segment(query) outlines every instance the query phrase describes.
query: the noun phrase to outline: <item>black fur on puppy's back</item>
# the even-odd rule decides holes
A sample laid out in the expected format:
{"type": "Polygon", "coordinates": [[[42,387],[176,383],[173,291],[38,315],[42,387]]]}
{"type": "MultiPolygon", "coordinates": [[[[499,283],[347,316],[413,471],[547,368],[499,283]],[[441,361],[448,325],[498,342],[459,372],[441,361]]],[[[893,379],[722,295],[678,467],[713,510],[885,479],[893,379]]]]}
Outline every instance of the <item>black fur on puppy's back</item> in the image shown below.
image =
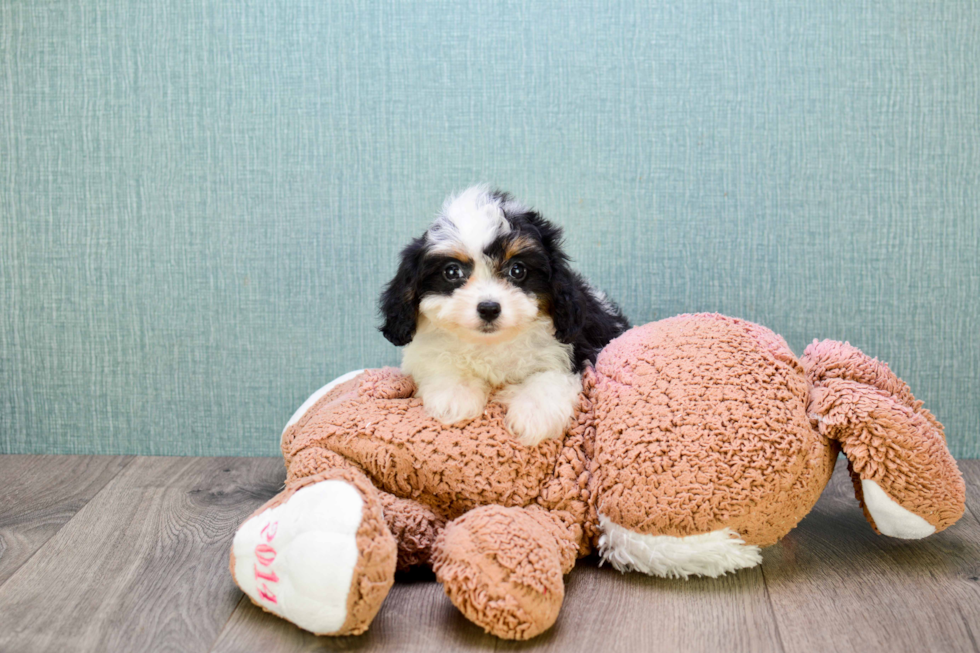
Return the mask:
{"type": "Polygon", "coordinates": [[[630,328],[629,322],[617,305],[602,294],[596,295],[596,291],[576,273],[572,272],[572,283],[576,289],[574,294],[582,304],[581,311],[584,315],[581,329],[573,335],[569,334],[564,341],[574,346],[573,362],[573,371],[579,372],[584,368],[586,363],[594,364],[598,354],[609,342],[630,328]]]}

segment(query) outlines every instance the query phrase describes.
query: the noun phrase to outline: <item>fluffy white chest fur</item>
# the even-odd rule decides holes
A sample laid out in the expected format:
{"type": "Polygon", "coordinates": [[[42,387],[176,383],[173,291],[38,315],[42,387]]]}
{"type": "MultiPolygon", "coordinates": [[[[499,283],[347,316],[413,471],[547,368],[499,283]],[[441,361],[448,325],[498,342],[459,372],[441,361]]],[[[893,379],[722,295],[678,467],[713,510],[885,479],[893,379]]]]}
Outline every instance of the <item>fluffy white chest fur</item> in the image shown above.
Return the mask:
{"type": "Polygon", "coordinates": [[[540,317],[514,338],[499,342],[486,341],[478,342],[468,341],[444,329],[433,326],[426,318],[422,316],[413,342],[404,348],[402,370],[420,379],[453,371],[461,377],[483,381],[493,388],[522,382],[534,373],[548,371],[570,372],[571,364],[572,346],[556,341],[550,319],[540,317]]]}
{"type": "Polygon", "coordinates": [[[491,389],[499,389],[496,399],[508,407],[505,425],[525,444],[532,446],[545,439],[560,436],[566,427],[581,388],[581,376],[571,372],[572,346],[554,339],[552,321],[545,317],[536,320],[516,337],[500,342],[470,342],[444,329],[435,326],[422,317],[413,341],[404,348],[402,370],[415,378],[426,409],[432,416],[445,423],[456,423],[475,418],[483,412],[491,389]]]}

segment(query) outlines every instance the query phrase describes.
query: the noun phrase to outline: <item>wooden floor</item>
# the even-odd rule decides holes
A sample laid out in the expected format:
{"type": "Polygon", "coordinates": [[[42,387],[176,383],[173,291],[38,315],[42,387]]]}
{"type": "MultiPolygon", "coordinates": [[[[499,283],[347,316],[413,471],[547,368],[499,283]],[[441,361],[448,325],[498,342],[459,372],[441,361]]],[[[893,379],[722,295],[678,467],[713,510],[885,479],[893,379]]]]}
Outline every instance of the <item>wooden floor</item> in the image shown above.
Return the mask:
{"type": "Polygon", "coordinates": [[[505,642],[485,635],[456,611],[428,572],[400,578],[368,633],[356,638],[317,638],[254,607],[231,582],[227,564],[230,539],[240,521],[281,487],[284,475],[281,459],[18,456],[0,456],[0,651],[212,651],[216,652],[350,650],[375,651],[521,650],[604,653],[618,651],[979,651],[980,629],[980,460],[960,463],[968,484],[968,512],[956,526],[925,540],[909,543],[875,535],[860,514],[842,464],[813,512],[779,544],[764,551],[763,566],[720,579],[675,581],[620,574],[586,559],[570,574],[563,612],[553,630],[527,643],[505,642]]]}

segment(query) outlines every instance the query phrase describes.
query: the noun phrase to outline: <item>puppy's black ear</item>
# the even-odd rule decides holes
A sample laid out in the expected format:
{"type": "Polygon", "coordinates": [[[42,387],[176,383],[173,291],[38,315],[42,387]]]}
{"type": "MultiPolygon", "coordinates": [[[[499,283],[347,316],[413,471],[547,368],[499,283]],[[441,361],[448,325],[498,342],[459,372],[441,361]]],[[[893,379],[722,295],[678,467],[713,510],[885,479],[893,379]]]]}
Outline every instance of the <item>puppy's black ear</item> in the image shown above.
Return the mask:
{"type": "Polygon", "coordinates": [[[547,255],[551,271],[550,281],[551,303],[551,314],[555,329],[556,338],[565,344],[573,343],[585,326],[585,317],[586,299],[584,295],[584,285],[582,281],[569,265],[569,259],[562,247],[562,229],[533,212],[527,221],[537,229],[542,246],[547,255]]]}
{"type": "Polygon", "coordinates": [[[411,342],[415,333],[420,299],[418,295],[418,274],[424,252],[425,236],[413,240],[402,252],[399,267],[394,277],[387,285],[380,298],[379,307],[385,323],[379,328],[386,339],[396,346],[404,346],[411,342]]]}
{"type": "Polygon", "coordinates": [[[555,336],[560,342],[568,344],[573,343],[584,328],[585,322],[585,298],[583,297],[580,280],[567,264],[567,258],[556,264],[552,263],[552,318],[555,329],[555,336]]]}

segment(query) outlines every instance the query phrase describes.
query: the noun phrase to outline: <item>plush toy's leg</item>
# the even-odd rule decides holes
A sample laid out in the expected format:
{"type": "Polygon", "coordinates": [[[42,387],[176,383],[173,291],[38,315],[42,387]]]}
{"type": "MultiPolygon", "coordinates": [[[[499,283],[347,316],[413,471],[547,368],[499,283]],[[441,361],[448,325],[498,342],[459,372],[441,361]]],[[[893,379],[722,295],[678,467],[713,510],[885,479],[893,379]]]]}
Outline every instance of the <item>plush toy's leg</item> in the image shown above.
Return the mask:
{"type": "Polygon", "coordinates": [[[393,583],[397,554],[395,541],[385,522],[379,495],[368,479],[360,472],[340,459],[335,467],[323,466],[318,474],[288,480],[285,490],[264,505],[239,527],[234,538],[231,555],[231,571],[236,583],[257,605],[314,633],[326,635],[360,634],[367,629],[393,583]]]}
{"type": "Polygon", "coordinates": [[[918,539],[944,529],[958,520],[965,508],[965,485],[955,462],[946,446],[942,426],[913,396],[908,387],[884,364],[846,343],[826,340],[810,344],[801,360],[813,387],[808,412],[821,434],[838,441],[847,458],[856,494],[870,523],[880,533],[898,538],[918,539]]]}
{"type": "Polygon", "coordinates": [[[379,490],[378,494],[383,508],[385,520],[389,530],[394,536],[398,545],[397,570],[402,571],[416,566],[429,564],[435,542],[445,526],[446,520],[423,505],[409,499],[399,498],[379,490]]]}
{"type": "Polygon", "coordinates": [[[432,559],[433,567],[449,598],[466,617],[492,634],[502,638],[524,640],[536,636],[553,625],[559,612],[564,594],[563,575],[573,566],[577,544],[566,546],[564,540],[570,537],[560,521],[543,509],[485,506],[471,511],[449,523],[437,541],[432,559]]]}

